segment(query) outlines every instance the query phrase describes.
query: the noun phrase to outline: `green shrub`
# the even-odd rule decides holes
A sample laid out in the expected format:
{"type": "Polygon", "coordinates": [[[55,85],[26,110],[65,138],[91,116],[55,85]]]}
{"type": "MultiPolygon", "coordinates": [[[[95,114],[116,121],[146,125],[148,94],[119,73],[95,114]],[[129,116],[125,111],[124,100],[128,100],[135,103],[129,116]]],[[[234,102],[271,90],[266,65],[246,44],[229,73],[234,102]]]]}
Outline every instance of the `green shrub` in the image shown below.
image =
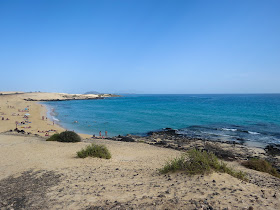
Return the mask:
{"type": "Polygon", "coordinates": [[[253,159],[246,161],[242,163],[242,165],[248,168],[253,169],[259,171],[268,173],[276,177],[280,178],[280,175],[275,168],[273,168],[271,164],[265,160],[261,159],[253,159]]]}
{"type": "Polygon", "coordinates": [[[65,131],[59,134],[59,136],[58,141],[61,142],[79,142],[81,141],[81,137],[79,135],[72,131],[65,131]]]}
{"type": "Polygon", "coordinates": [[[208,174],[214,171],[226,173],[243,180],[246,180],[246,176],[245,173],[241,172],[242,171],[237,172],[230,168],[223,162],[218,160],[218,159],[214,154],[209,152],[192,149],[178,157],[174,159],[167,161],[163,168],[159,170],[161,173],[165,173],[179,171],[183,171],[190,175],[199,174],[208,174]]]}
{"type": "Polygon", "coordinates": [[[179,170],[183,170],[185,167],[185,155],[181,155],[183,156],[177,157],[166,162],[165,166],[161,169],[160,170],[161,173],[167,173],[171,171],[172,172],[178,171],[179,170]]]}
{"type": "Polygon", "coordinates": [[[45,141],[58,141],[59,137],[59,134],[54,134],[45,141]]]}
{"type": "Polygon", "coordinates": [[[77,152],[77,157],[81,158],[85,158],[89,156],[92,157],[96,157],[100,158],[109,159],[111,158],[111,155],[109,151],[106,146],[102,145],[91,144],[84,149],[81,149],[83,150],[77,152]]]}

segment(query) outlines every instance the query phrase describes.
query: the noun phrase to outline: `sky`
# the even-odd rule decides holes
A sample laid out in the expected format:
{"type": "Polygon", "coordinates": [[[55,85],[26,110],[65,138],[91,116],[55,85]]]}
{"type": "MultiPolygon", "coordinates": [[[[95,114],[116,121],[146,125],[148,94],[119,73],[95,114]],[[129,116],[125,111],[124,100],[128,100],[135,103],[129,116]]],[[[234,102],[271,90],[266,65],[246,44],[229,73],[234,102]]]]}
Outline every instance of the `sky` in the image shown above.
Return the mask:
{"type": "Polygon", "coordinates": [[[89,91],[95,91],[106,93],[194,94],[199,93],[280,93],[280,0],[274,0],[168,0],[75,0],[32,0],[0,0],[0,91],[29,91],[83,93],[89,91]]]}

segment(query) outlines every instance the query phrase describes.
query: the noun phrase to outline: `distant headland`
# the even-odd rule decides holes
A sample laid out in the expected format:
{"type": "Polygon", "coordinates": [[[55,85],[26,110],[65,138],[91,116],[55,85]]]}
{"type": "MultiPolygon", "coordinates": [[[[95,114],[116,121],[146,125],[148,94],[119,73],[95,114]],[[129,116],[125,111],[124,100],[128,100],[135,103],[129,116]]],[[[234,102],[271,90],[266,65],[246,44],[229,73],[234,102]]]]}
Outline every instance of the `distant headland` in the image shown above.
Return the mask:
{"type": "Polygon", "coordinates": [[[18,95],[16,96],[26,101],[58,101],[77,100],[90,100],[103,99],[109,97],[120,97],[120,95],[110,94],[88,94],[90,93],[84,94],[78,94],[58,93],[38,92],[0,92],[0,95],[18,95]]]}

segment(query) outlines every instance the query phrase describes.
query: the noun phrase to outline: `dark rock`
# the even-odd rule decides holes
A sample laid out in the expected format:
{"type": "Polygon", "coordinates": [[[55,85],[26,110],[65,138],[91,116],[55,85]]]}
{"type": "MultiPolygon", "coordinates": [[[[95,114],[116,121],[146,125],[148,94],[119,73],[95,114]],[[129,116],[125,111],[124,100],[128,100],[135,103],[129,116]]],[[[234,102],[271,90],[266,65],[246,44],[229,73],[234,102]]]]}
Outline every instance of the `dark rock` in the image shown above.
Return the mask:
{"type": "Polygon", "coordinates": [[[205,146],[205,150],[208,152],[213,152],[217,157],[227,160],[232,161],[238,158],[236,156],[232,151],[226,150],[225,150],[219,146],[217,145],[206,143],[205,146]]]}
{"type": "Polygon", "coordinates": [[[16,132],[24,134],[26,132],[23,130],[19,130],[16,132]]]}
{"type": "Polygon", "coordinates": [[[157,196],[161,198],[166,197],[165,195],[161,194],[157,196]]]}
{"type": "Polygon", "coordinates": [[[167,145],[167,142],[162,140],[157,142],[156,141],[155,145],[167,145]]]}
{"type": "Polygon", "coordinates": [[[176,132],[177,132],[177,130],[170,128],[164,128],[164,129],[157,131],[152,131],[147,133],[148,136],[158,135],[173,136],[178,136],[176,132]]]}
{"type": "Polygon", "coordinates": [[[273,156],[280,155],[280,145],[276,144],[269,144],[271,145],[267,145],[265,148],[265,150],[268,154],[273,156]]]}
{"type": "Polygon", "coordinates": [[[170,194],[170,190],[168,190],[164,192],[167,194],[170,194]]]}
{"type": "Polygon", "coordinates": [[[135,139],[134,139],[130,137],[123,137],[119,140],[121,141],[128,142],[135,142],[135,139]]]}
{"type": "Polygon", "coordinates": [[[177,130],[170,128],[165,128],[164,131],[166,134],[171,135],[176,135],[176,132],[177,130]]]}

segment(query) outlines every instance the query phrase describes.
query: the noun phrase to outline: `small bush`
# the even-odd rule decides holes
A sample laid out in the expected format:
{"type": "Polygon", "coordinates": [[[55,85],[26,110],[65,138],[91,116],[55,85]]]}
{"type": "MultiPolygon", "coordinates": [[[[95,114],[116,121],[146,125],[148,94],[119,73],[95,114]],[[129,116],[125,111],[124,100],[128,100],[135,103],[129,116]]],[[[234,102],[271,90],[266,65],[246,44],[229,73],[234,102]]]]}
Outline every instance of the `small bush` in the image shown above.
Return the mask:
{"type": "Polygon", "coordinates": [[[77,152],[77,157],[81,158],[85,158],[89,156],[92,157],[96,157],[100,158],[109,159],[111,158],[111,155],[109,151],[106,146],[102,145],[91,144],[84,149],[81,149],[83,150],[77,152]]]}
{"type": "Polygon", "coordinates": [[[167,161],[165,165],[160,171],[161,173],[165,173],[179,171],[184,171],[188,174],[192,175],[197,174],[208,174],[214,171],[220,172],[227,173],[237,178],[244,180],[246,180],[246,176],[245,173],[241,172],[242,171],[237,172],[230,168],[223,162],[221,161],[219,162],[218,158],[212,153],[204,151],[193,149],[172,160],[167,161]]]}
{"type": "Polygon", "coordinates": [[[280,175],[275,168],[273,168],[271,164],[265,160],[259,159],[253,159],[246,161],[242,163],[242,165],[248,168],[253,169],[259,171],[268,173],[276,177],[280,178],[280,175]]]}
{"type": "Polygon", "coordinates": [[[45,141],[59,141],[59,134],[54,134],[45,141]]]}
{"type": "Polygon", "coordinates": [[[58,141],[61,142],[79,142],[81,141],[81,137],[79,135],[72,131],[65,131],[59,134],[59,136],[58,141]]]}
{"type": "Polygon", "coordinates": [[[54,134],[45,141],[50,141],[67,142],[79,142],[81,141],[81,137],[79,135],[72,131],[65,131],[59,134],[54,134]]]}

